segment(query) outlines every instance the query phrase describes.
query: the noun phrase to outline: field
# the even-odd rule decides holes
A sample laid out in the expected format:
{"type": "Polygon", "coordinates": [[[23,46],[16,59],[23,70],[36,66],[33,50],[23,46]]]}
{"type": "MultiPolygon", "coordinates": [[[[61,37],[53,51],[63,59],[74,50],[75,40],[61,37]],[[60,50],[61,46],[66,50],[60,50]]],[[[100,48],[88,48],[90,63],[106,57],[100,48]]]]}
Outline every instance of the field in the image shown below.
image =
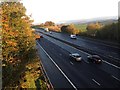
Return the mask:
{"type": "Polygon", "coordinates": [[[74,24],[76,28],[82,31],[83,32],[87,31],[86,30],[87,24],[74,24]]]}

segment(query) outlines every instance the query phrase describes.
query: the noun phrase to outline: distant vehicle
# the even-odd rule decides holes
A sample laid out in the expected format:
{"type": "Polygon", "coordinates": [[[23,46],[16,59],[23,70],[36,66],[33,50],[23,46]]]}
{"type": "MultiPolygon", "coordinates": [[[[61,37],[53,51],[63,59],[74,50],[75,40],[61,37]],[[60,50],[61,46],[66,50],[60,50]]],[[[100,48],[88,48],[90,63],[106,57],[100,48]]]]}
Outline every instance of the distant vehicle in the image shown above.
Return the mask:
{"type": "Polygon", "coordinates": [[[87,56],[89,62],[96,63],[101,63],[102,62],[102,58],[101,60],[100,56],[96,55],[91,55],[87,56]]]}
{"type": "Polygon", "coordinates": [[[43,35],[40,35],[40,38],[43,38],[43,35]]]}
{"type": "Polygon", "coordinates": [[[38,39],[43,38],[43,36],[37,33],[35,35],[36,40],[40,40],[38,39]]]}
{"type": "Polygon", "coordinates": [[[51,30],[50,33],[51,34],[52,34],[51,30]]]}
{"type": "Polygon", "coordinates": [[[70,59],[77,61],[81,61],[82,59],[82,57],[77,53],[71,53],[73,54],[69,54],[70,59]]]}
{"type": "Polygon", "coordinates": [[[70,37],[72,39],[77,39],[77,38],[75,34],[71,34],[70,37]]]}
{"type": "Polygon", "coordinates": [[[32,31],[35,32],[35,30],[36,29],[32,28],[32,31]]]}
{"type": "Polygon", "coordinates": [[[50,30],[48,28],[44,28],[45,32],[48,32],[50,30]]]}

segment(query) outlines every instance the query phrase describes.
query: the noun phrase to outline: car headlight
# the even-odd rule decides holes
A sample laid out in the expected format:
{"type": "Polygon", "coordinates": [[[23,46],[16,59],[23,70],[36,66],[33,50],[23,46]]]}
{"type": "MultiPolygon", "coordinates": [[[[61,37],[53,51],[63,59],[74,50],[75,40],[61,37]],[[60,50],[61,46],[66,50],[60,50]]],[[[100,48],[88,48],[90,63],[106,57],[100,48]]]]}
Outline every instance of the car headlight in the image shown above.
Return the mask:
{"type": "Polygon", "coordinates": [[[97,60],[100,62],[102,60],[97,60]]]}
{"type": "Polygon", "coordinates": [[[79,60],[77,61],[81,60],[81,56],[80,58],[76,58],[76,60],[79,60]]]}

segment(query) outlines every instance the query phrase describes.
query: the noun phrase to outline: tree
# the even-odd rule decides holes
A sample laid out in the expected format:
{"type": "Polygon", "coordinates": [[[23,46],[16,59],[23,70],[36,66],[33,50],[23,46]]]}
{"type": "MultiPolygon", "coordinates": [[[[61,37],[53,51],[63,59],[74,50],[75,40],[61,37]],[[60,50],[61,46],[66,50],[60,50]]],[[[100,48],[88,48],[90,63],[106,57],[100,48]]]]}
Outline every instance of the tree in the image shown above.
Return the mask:
{"type": "Polygon", "coordinates": [[[47,26],[54,26],[56,24],[54,22],[50,21],[46,21],[44,25],[47,26]]]}
{"type": "Polygon", "coordinates": [[[62,32],[66,32],[72,34],[78,34],[79,32],[79,30],[75,28],[74,24],[69,24],[71,25],[62,26],[61,29],[62,32]]]}
{"type": "Polygon", "coordinates": [[[89,30],[98,30],[103,26],[99,23],[97,21],[94,25],[94,23],[89,24],[86,29],[89,30]]]}
{"type": "Polygon", "coordinates": [[[26,10],[22,3],[18,2],[2,2],[1,4],[2,12],[1,16],[2,16],[2,48],[3,62],[2,64],[4,65],[3,70],[3,86],[7,85],[8,84],[9,86],[9,82],[13,79],[14,79],[13,73],[17,70],[19,69],[14,67],[18,67],[21,62],[27,61],[27,57],[29,60],[29,57],[33,54],[30,54],[33,49],[34,51],[35,45],[35,38],[31,28],[31,22],[32,22],[29,17],[25,15],[26,10]]]}
{"type": "Polygon", "coordinates": [[[103,25],[97,22],[95,23],[88,24],[87,29],[86,27],[87,31],[87,34],[90,36],[95,36],[97,31],[104,26],[101,26],[103,25]]]}
{"type": "Polygon", "coordinates": [[[118,27],[119,29],[118,23],[111,23],[113,24],[106,25],[97,32],[96,35],[97,38],[104,39],[112,41],[119,41],[119,37],[120,33],[118,27]]]}

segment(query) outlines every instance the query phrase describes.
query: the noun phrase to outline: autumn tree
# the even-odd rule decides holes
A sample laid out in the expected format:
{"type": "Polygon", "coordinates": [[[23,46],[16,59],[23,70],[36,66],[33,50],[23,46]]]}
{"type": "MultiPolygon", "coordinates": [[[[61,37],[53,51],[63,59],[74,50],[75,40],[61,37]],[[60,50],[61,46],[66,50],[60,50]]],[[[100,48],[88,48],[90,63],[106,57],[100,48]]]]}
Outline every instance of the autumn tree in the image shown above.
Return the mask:
{"type": "Polygon", "coordinates": [[[92,23],[88,24],[87,28],[86,26],[87,32],[87,34],[91,36],[95,36],[95,35],[97,31],[98,30],[103,27],[102,24],[101,24],[97,22],[96,23],[92,23]]]}
{"type": "Polygon", "coordinates": [[[80,31],[76,28],[75,28],[74,24],[69,24],[71,25],[62,26],[61,29],[62,32],[66,32],[72,34],[78,34],[79,32],[80,31]]]}
{"type": "MultiPolygon", "coordinates": [[[[30,21],[30,17],[26,16],[25,11],[26,13],[26,10],[22,3],[18,2],[2,2],[0,6],[1,6],[2,10],[1,14],[2,16],[2,46],[3,64],[3,86],[5,85],[9,85],[9,83],[13,78],[14,80],[14,73],[20,68],[16,68],[20,65],[20,63],[27,61],[32,55],[32,52],[35,48],[35,38],[31,28],[30,29],[32,21],[30,21]]],[[[16,84],[13,82],[12,82],[12,83],[16,84]]]]}
{"type": "Polygon", "coordinates": [[[54,26],[56,24],[54,22],[50,21],[46,21],[44,25],[45,26],[54,26]]]}

